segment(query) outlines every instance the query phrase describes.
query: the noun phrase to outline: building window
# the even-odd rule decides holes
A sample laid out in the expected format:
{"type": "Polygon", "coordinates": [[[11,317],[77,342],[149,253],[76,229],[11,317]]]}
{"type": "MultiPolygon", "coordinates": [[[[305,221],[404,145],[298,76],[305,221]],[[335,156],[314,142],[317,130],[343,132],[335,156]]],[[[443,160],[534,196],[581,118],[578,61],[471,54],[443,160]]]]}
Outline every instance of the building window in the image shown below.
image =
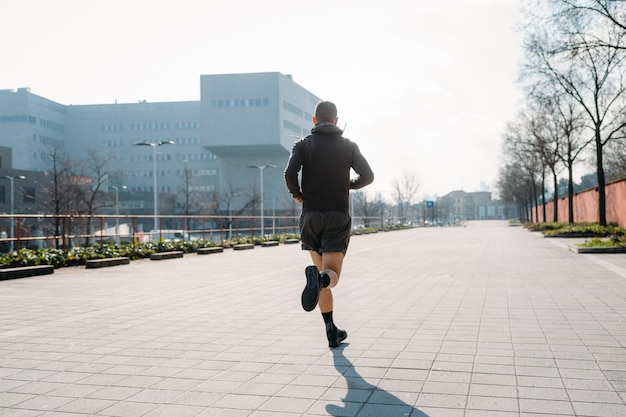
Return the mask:
{"type": "Polygon", "coordinates": [[[102,140],[101,142],[101,146],[104,147],[120,147],[124,145],[124,143],[122,139],[114,139],[112,140],[102,140]]]}
{"type": "Polygon", "coordinates": [[[0,185],[0,204],[6,204],[6,188],[4,185],[0,185]]]}
{"type": "MultiPolygon", "coordinates": [[[[163,130],[170,130],[170,122],[143,122],[141,123],[131,123],[129,126],[131,131],[142,131],[163,130]]],[[[124,126],[120,124],[119,129],[114,131],[122,131],[124,126]]]]}
{"type": "Polygon", "coordinates": [[[283,108],[288,111],[302,118],[304,113],[301,109],[294,105],[286,101],[283,101],[283,108]]]}
{"type": "Polygon", "coordinates": [[[28,116],[24,115],[11,115],[9,116],[0,116],[0,123],[8,123],[21,122],[25,122],[28,120],[28,116]]]}
{"type": "Polygon", "coordinates": [[[284,128],[290,130],[299,134],[303,131],[302,130],[300,126],[291,122],[287,120],[284,120],[284,128]]]}
{"type": "Polygon", "coordinates": [[[201,126],[199,121],[190,121],[188,122],[176,122],[175,127],[177,129],[197,129],[201,126]]]}
{"type": "Polygon", "coordinates": [[[35,189],[32,187],[23,187],[23,203],[34,204],[35,202],[35,189]]]}
{"type": "Polygon", "coordinates": [[[60,132],[64,132],[64,126],[61,124],[42,119],[40,119],[40,126],[50,129],[55,130],[60,132]]]}
{"type": "Polygon", "coordinates": [[[63,149],[64,147],[64,141],[61,139],[57,139],[44,136],[40,136],[39,140],[41,144],[55,148],[59,149],[63,149]]]}
{"type": "Polygon", "coordinates": [[[210,106],[216,108],[229,108],[256,107],[269,107],[270,103],[269,98],[255,98],[251,99],[218,99],[210,101],[210,106]]]}

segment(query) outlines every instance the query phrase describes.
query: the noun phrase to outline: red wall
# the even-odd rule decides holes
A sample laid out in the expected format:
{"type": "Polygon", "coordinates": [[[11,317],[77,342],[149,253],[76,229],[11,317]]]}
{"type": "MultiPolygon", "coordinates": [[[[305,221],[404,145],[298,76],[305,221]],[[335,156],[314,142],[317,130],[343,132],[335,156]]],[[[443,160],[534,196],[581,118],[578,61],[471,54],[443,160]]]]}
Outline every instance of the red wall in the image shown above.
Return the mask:
{"type": "MultiPolygon", "coordinates": [[[[614,223],[621,227],[626,227],[626,179],[606,184],[606,213],[607,223],[614,223]]],[[[584,222],[595,223],[599,222],[598,207],[598,194],[597,189],[591,189],[575,194],[573,198],[574,216],[574,223],[580,223],[584,222]]],[[[568,222],[568,197],[559,198],[558,205],[558,222],[568,222]]],[[[553,222],[554,205],[553,201],[546,203],[546,222],[553,222]]],[[[532,209],[532,220],[542,222],[543,218],[542,204],[538,208],[539,220],[535,219],[535,208],[532,209]]]]}

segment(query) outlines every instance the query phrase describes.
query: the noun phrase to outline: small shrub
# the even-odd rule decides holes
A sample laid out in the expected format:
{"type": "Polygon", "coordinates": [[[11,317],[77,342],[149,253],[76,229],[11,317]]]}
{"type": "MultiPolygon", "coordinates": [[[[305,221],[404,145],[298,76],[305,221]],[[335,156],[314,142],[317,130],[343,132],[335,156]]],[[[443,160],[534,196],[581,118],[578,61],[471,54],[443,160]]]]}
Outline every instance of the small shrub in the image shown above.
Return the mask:
{"type": "Polygon", "coordinates": [[[569,225],[567,223],[551,222],[547,223],[525,223],[523,226],[531,231],[541,231],[539,232],[554,230],[558,230],[569,225]]]}
{"type": "Polygon", "coordinates": [[[544,235],[586,235],[598,237],[606,237],[615,235],[618,236],[622,236],[626,233],[626,229],[612,225],[602,226],[596,223],[577,223],[573,224],[566,224],[559,228],[544,231],[544,235]]]}
{"type": "Polygon", "coordinates": [[[579,245],[581,247],[596,248],[619,247],[626,247],[626,238],[623,236],[613,236],[607,239],[595,238],[590,240],[579,245]]]}
{"type": "MultiPolygon", "coordinates": [[[[252,244],[259,245],[266,241],[278,241],[283,243],[288,239],[300,239],[298,234],[291,233],[279,235],[273,234],[262,236],[244,236],[218,242],[203,239],[191,241],[169,241],[164,240],[141,243],[136,240],[132,242],[125,242],[118,244],[111,240],[86,247],[77,246],[68,250],[54,249],[21,249],[12,253],[0,254],[0,268],[43,265],[52,265],[56,268],[61,267],[80,265],[85,265],[87,260],[123,257],[127,257],[133,260],[147,258],[155,252],[182,251],[186,253],[195,253],[198,248],[222,246],[228,248],[238,244],[252,244]]],[[[354,234],[373,233],[386,229],[368,227],[353,231],[354,234]]],[[[412,227],[399,224],[386,228],[390,230],[398,230],[412,227]]]]}

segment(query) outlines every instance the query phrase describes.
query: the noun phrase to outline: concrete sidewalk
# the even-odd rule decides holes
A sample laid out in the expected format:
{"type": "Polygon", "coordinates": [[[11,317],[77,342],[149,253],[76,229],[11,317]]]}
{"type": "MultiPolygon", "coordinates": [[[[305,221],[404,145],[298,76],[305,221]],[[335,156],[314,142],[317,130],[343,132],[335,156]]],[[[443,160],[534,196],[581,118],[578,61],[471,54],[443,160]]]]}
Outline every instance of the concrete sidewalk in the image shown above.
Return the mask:
{"type": "Polygon", "coordinates": [[[304,312],[299,304],[308,257],[296,244],[159,261],[134,261],[129,265],[98,269],[70,268],[57,270],[53,275],[0,282],[0,416],[21,417],[137,416],[200,417],[390,416],[437,417],[626,416],[626,255],[576,255],[563,239],[549,239],[503,222],[476,222],[460,228],[426,228],[353,237],[339,286],[335,290],[335,322],[350,333],[342,349],[328,350],[321,314],[304,312]]]}

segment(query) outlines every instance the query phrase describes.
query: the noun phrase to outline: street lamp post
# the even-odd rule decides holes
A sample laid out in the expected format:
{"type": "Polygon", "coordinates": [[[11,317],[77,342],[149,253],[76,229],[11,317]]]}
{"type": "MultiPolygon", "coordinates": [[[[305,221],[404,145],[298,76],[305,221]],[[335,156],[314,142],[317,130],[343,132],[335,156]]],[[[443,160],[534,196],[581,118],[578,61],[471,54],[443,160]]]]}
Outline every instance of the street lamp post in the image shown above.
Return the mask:
{"type": "Polygon", "coordinates": [[[263,177],[263,172],[265,168],[274,168],[277,166],[272,164],[264,165],[259,166],[255,165],[248,166],[248,168],[254,168],[259,169],[260,175],[260,194],[261,224],[261,236],[264,236],[264,201],[263,182],[264,184],[263,177]]]}
{"type": "Polygon", "coordinates": [[[158,146],[172,144],[176,143],[173,141],[149,142],[145,141],[143,142],[135,143],[135,145],[140,146],[148,146],[152,147],[153,151],[153,187],[154,209],[154,226],[153,230],[156,231],[158,230],[158,202],[157,179],[157,154],[156,150],[158,146]]]}
{"type": "Polygon", "coordinates": [[[185,185],[185,194],[184,192],[185,198],[185,229],[188,230],[190,229],[189,214],[189,198],[190,194],[189,183],[189,179],[188,160],[183,161],[184,165],[185,185]]]}
{"type": "Polygon", "coordinates": [[[14,231],[15,227],[14,222],[14,180],[19,179],[23,180],[27,178],[22,175],[17,176],[4,176],[3,178],[9,179],[10,183],[10,212],[11,216],[10,220],[11,226],[11,230],[10,239],[11,237],[10,246],[10,252],[13,252],[14,246],[14,231]]]}
{"type": "Polygon", "coordinates": [[[120,244],[119,243],[119,195],[118,193],[119,189],[125,189],[128,187],[124,186],[111,186],[115,191],[115,213],[116,217],[115,228],[115,237],[116,243],[120,244]]]}

